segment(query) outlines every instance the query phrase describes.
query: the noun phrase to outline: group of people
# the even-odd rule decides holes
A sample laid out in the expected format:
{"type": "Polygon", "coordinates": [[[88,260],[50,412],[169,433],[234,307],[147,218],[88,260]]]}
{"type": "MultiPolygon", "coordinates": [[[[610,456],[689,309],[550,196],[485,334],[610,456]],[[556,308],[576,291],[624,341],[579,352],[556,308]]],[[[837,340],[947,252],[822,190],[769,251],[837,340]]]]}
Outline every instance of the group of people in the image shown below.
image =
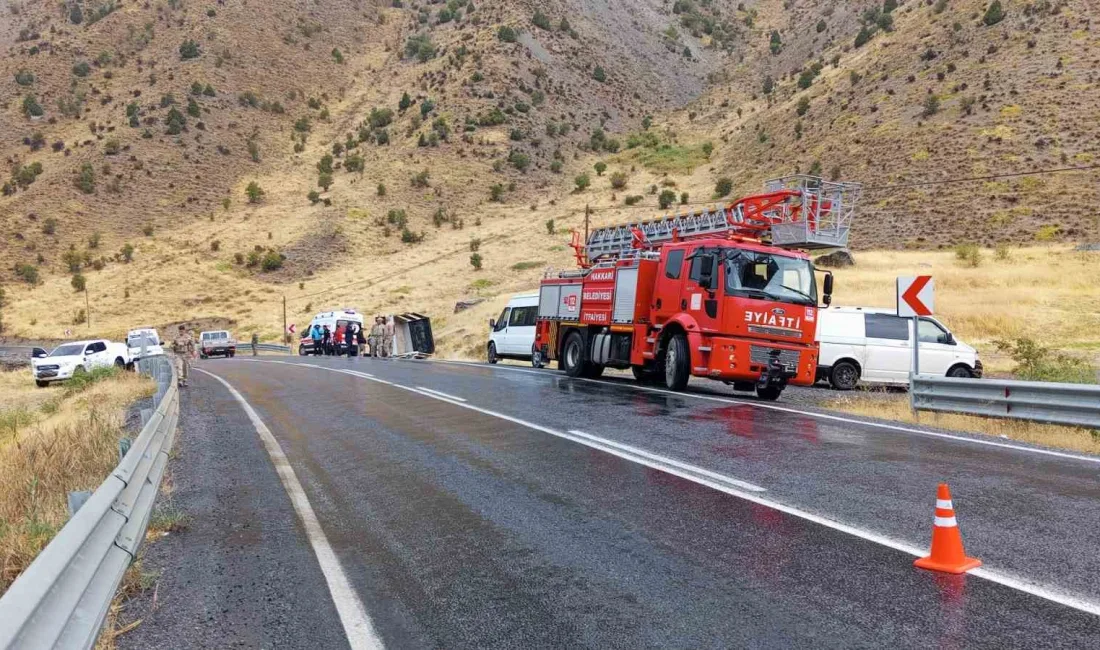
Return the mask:
{"type": "Polygon", "coordinates": [[[310,331],[314,353],[329,356],[338,356],[345,355],[349,357],[361,356],[380,357],[388,357],[393,353],[394,325],[392,318],[376,316],[369,332],[364,333],[364,328],[355,322],[339,322],[332,331],[328,325],[314,324],[310,331]]]}

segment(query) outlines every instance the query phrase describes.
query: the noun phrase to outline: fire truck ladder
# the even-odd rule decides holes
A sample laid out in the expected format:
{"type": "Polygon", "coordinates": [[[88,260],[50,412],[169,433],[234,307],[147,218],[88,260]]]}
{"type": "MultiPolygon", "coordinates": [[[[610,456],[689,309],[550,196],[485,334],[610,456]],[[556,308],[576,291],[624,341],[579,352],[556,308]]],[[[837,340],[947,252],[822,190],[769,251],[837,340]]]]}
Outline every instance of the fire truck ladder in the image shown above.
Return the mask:
{"type": "Polygon", "coordinates": [[[704,237],[739,235],[769,240],[775,246],[810,250],[847,247],[851,222],[860,191],[860,184],[831,182],[807,175],[797,175],[768,180],[765,185],[765,193],[745,197],[724,207],[681,215],[669,215],[653,220],[627,223],[595,229],[583,244],[579,233],[574,232],[572,246],[575,250],[579,266],[586,268],[600,260],[627,257],[668,242],[704,237]]]}

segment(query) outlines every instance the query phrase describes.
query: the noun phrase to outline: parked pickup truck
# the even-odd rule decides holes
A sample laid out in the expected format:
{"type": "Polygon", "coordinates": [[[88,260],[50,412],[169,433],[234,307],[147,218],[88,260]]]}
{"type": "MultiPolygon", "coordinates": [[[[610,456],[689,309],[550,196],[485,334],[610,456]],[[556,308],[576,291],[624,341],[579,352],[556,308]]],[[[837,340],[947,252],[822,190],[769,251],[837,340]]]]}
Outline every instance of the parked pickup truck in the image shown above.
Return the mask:
{"type": "Polygon", "coordinates": [[[152,328],[137,328],[129,331],[127,335],[127,345],[130,351],[131,357],[136,361],[140,359],[155,356],[160,356],[164,354],[162,343],[156,330],[152,328]]]}
{"type": "Polygon", "coordinates": [[[204,359],[213,356],[218,356],[233,357],[235,354],[237,342],[228,331],[220,330],[218,331],[205,331],[201,333],[200,338],[199,353],[200,357],[204,359]]]}
{"type": "Polygon", "coordinates": [[[112,365],[122,368],[132,368],[132,360],[129,349],[125,343],[111,341],[103,339],[63,343],[48,354],[41,348],[35,349],[32,359],[32,369],[36,385],[44,388],[51,382],[65,380],[98,367],[108,367],[112,365]]]}

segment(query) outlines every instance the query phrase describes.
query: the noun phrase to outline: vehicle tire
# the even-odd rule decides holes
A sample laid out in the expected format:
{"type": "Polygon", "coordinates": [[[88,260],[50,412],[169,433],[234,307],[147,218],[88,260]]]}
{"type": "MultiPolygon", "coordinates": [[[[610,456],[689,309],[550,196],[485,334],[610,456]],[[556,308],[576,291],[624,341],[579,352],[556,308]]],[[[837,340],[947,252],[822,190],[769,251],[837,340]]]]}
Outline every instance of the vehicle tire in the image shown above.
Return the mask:
{"type": "Polygon", "coordinates": [[[124,360],[120,357],[116,357],[114,361],[114,366],[118,368],[125,368],[126,364],[124,360]]]}
{"type": "Polygon", "coordinates": [[[581,377],[587,375],[586,370],[588,364],[585,357],[584,342],[582,337],[578,332],[574,331],[568,335],[563,346],[560,364],[562,368],[569,377],[581,377]]]}
{"type": "Polygon", "coordinates": [[[975,377],[973,373],[966,365],[958,365],[951,368],[947,373],[947,377],[954,378],[962,378],[967,379],[975,377]]]}
{"type": "Polygon", "coordinates": [[[499,360],[496,347],[494,342],[490,342],[488,346],[487,353],[487,360],[489,364],[497,364],[499,360]]]}
{"type": "Polygon", "coordinates": [[[228,357],[231,358],[235,357],[235,351],[233,351],[228,353],[228,357]]]}
{"type": "Polygon", "coordinates": [[[765,387],[756,387],[757,394],[760,399],[770,401],[776,401],[780,396],[783,391],[783,388],[779,386],[769,386],[765,387]]]}
{"type": "Polygon", "coordinates": [[[300,344],[298,350],[299,357],[300,356],[307,356],[307,353],[304,347],[304,345],[300,344]]]}
{"type": "Polygon", "coordinates": [[[847,391],[855,389],[859,382],[860,374],[859,368],[852,362],[848,361],[840,361],[833,365],[829,374],[829,383],[834,389],[842,391],[847,391]]]}
{"type": "Polygon", "coordinates": [[[531,362],[533,368],[538,369],[544,368],[546,364],[541,352],[536,346],[532,351],[531,362]]]}
{"type": "Polygon", "coordinates": [[[44,388],[48,387],[49,383],[50,382],[40,380],[36,380],[35,382],[36,386],[40,388],[44,388]]]}
{"type": "Polygon", "coordinates": [[[86,369],[82,366],[78,366],[73,370],[72,377],[76,377],[76,376],[85,374],[86,373],[86,369]]]}
{"type": "Polygon", "coordinates": [[[664,374],[665,384],[669,390],[682,391],[687,385],[690,375],[690,357],[686,337],[682,334],[674,334],[668,343],[668,347],[665,353],[665,370],[664,374]]]}
{"type": "Polygon", "coordinates": [[[207,355],[203,354],[200,354],[199,357],[202,360],[204,360],[208,358],[207,355]]]}
{"type": "Polygon", "coordinates": [[[643,366],[632,366],[632,373],[635,379],[638,383],[647,384],[653,383],[657,375],[656,371],[647,369],[643,366]]]}

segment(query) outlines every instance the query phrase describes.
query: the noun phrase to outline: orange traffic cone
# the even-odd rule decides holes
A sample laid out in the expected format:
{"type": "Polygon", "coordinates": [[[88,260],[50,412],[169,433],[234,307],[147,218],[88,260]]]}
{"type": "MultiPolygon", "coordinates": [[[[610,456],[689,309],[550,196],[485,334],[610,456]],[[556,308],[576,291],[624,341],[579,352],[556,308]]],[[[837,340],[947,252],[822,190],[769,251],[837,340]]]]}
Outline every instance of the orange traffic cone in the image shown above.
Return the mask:
{"type": "Polygon", "coordinates": [[[941,483],[938,487],[931,551],[930,555],[916,560],[914,564],[918,567],[930,570],[956,574],[960,574],[981,565],[980,559],[966,557],[954,512],[949,489],[946,483],[941,483]]]}

